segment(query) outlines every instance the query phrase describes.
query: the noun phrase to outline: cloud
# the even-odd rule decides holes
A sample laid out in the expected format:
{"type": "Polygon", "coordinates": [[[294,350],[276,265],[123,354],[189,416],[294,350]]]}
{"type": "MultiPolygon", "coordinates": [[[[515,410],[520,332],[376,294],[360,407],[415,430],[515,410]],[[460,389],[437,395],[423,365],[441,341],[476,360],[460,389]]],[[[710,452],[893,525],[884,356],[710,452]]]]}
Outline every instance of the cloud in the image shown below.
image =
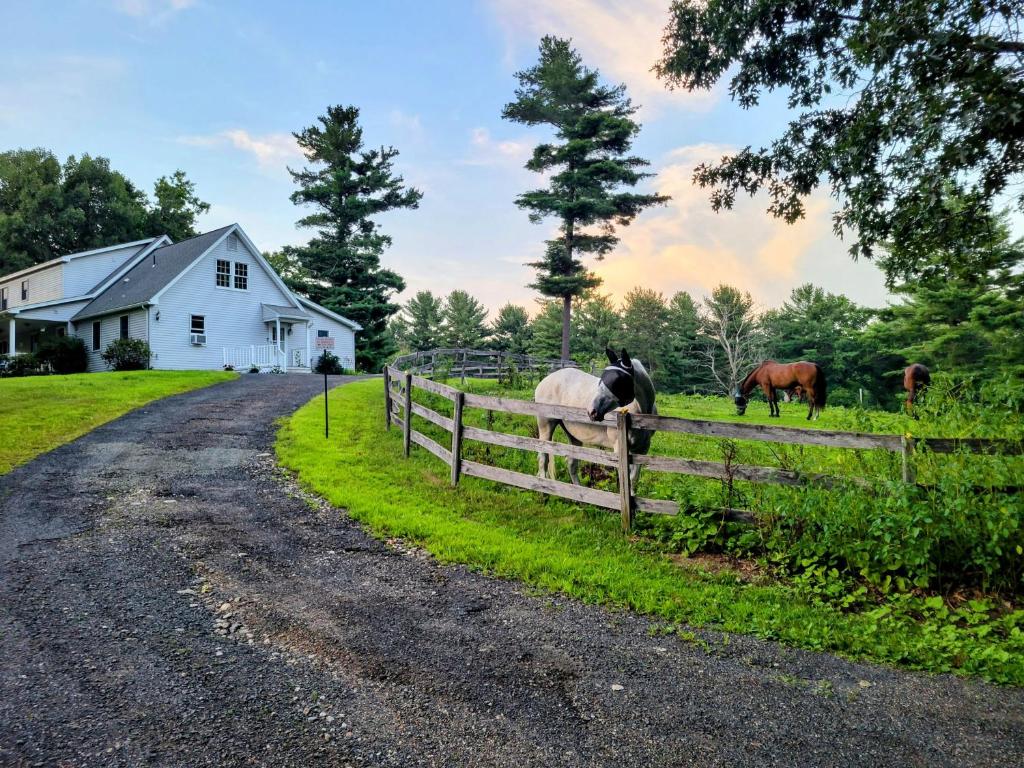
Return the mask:
{"type": "Polygon", "coordinates": [[[134,18],[147,20],[153,23],[159,23],[182,11],[192,7],[196,4],[196,0],[113,0],[112,7],[119,12],[134,18]]]}
{"type": "Polygon", "coordinates": [[[208,135],[189,135],[178,137],[177,142],[190,146],[209,148],[216,148],[229,146],[253,156],[261,170],[278,173],[284,173],[288,165],[302,162],[306,159],[292,133],[271,133],[257,136],[243,129],[231,129],[208,135]]]}
{"type": "Polygon", "coordinates": [[[600,70],[606,80],[625,82],[629,96],[649,115],[663,104],[682,104],[694,109],[708,109],[718,99],[714,92],[669,91],[650,69],[662,54],[662,37],[669,18],[669,4],[663,0],[489,0],[492,11],[506,34],[509,62],[518,58],[513,54],[527,44],[533,50],[543,35],[550,34],[572,39],[587,65],[600,70]]]}
{"type": "Polygon", "coordinates": [[[532,144],[526,141],[508,140],[495,140],[488,129],[483,127],[478,127],[471,130],[469,153],[461,164],[479,166],[501,166],[522,168],[532,152],[532,144]]]}
{"type": "Polygon", "coordinates": [[[419,141],[423,139],[424,135],[424,131],[420,116],[416,114],[411,115],[406,113],[400,109],[393,109],[389,116],[390,123],[410,135],[414,140],[419,141]]]}
{"type": "Polygon", "coordinates": [[[739,198],[732,210],[716,213],[711,209],[708,192],[692,183],[692,171],[700,162],[714,161],[733,149],[723,145],[699,144],[676,149],[667,155],[654,182],[658,192],[673,197],[666,207],[645,211],[631,226],[618,229],[622,242],[606,260],[594,263],[596,273],[605,280],[603,288],[619,298],[636,285],[654,288],[668,296],[682,289],[697,297],[709,294],[719,283],[728,283],[748,292],[763,305],[778,306],[798,284],[810,281],[863,303],[880,304],[886,295],[880,273],[868,263],[853,263],[831,228],[832,201],[821,191],[806,200],[806,217],[792,226],[767,214],[764,198],[739,198]]]}

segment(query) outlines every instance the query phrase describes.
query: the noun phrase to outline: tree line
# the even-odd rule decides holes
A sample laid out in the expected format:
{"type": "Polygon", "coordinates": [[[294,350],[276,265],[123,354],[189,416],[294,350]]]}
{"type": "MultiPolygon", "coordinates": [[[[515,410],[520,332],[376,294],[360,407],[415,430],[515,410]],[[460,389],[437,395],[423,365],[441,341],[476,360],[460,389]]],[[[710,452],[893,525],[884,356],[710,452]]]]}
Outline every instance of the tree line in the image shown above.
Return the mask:
{"type": "MultiPolygon", "coordinates": [[[[984,249],[987,268],[968,272],[950,269],[941,253],[930,260],[931,268],[894,286],[897,300],[885,308],[869,308],[810,284],[798,286],[780,307],[761,311],[747,292],[722,284],[700,301],[683,291],[668,297],[650,288],[634,287],[617,306],[610,297],[593,290],[584,295],[573,314],[570,328],[572,359],[585,368],[603,366],[605,347],[626,347],[631,355],[643,361],[661,391],[728,395],[751,369],[767,358],[785,362],[806,359],[823,365],[830,381],[830,402],[898,407],[903,367],[914,361],[960,378],[1002,378],[1019,385],[1024,373],[1024,242],[1011,240],[1006,224],[998,221],[984,249]]],[[[541,301],[532,318],[526,307],[509,303],[501,307],[489,323],[482,303],[462,289],[443,297],[421,290],[405,304],[388,329],[402,352],[452,347],[492,349],[553,359],[561,356],[563,308],[559,300],[541,301]]]]}

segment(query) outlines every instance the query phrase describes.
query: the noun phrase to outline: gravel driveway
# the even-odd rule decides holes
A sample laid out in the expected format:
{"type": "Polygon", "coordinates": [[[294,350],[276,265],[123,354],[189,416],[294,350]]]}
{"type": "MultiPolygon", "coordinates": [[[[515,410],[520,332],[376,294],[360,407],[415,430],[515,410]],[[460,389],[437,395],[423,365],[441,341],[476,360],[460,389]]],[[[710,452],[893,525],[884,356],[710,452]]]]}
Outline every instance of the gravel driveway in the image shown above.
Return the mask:
{"type": "Polygon", "coordinates": [[[436,564],[416,549],[374,540],[341,514],[307,499],[273,465],[274,422],[316,394],[323,380],[309,376],[243,376],[239,380],[159,401],[0,478],[0,765],[107,766],[570,766],[1020,766],[1024,748],[1024,691],[858,664],[742,637],[698,633],[695,641],[652,633],[651,622],[628,614],[532,594],[515,584],[436,564]]]}

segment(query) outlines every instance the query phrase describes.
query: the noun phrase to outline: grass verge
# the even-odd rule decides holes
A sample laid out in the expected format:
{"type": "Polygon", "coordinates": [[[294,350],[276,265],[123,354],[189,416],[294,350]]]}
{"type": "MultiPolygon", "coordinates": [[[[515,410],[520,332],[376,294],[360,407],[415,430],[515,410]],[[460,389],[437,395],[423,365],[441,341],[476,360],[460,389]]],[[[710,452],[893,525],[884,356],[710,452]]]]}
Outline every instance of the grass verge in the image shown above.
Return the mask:
{"type": "Polygon", "coordinates": [[[399,536],[425,547],[442,562],[462,563],[500,577],[514,578],[539,589],[564,593],[590,603],[626,608],[666,621],[754,635],[806,649],[830,651],[850,658],[898,664],[915,669],[978,676],[997,682],[1024,684],[1024,635],[1017,629],[999,637],[950,624],[893,614],[889,607],[850,613],[807,597],[784,583],[748,584],[732,573],[708,574],[681,569],[664,553],[622,536],[617,515],[466,477],[455,491],[449,488],[447,467],[414,445],[411,459],[402,459],[400,431],[383,432],[383,391],[379,380],[351,384],[331,391],[331,439],[324,441],[322,401],[317,398],[286,421],[278,434],[277,451],[283,465],[295,471],[301,484],[348,511],[377,535],[399,536]]]}
{"type": "Polygon", "coordinates": [[[44,452],[71,441],[99,426],[156,399],[196,389],[233,378],[238,374],[219,371],[135,371],[0,379],[0,476],[44,452]]]}

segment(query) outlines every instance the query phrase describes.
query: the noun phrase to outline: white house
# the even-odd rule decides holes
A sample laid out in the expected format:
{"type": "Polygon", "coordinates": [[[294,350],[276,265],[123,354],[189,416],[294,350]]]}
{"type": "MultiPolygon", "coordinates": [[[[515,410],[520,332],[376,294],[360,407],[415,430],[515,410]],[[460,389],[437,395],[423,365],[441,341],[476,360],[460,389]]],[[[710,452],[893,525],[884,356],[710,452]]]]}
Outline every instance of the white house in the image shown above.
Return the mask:
{"type": "Polygon", "coordinates": [[[133,338],[148,341],[153,369],[218,369],[229,364],[240,370],[253,366],[309,372],[325,349],[334,352],[346,369],[355,368],[355,334],[361,326],[289,290],[236,223],[177,243],[164,236],[64,256],[0,278],[0,355],[34,352],[45,334],[75,335],[83,339],[89,354],[89,371],[106,370],[100,354],[114,338],[133,338]]]}

